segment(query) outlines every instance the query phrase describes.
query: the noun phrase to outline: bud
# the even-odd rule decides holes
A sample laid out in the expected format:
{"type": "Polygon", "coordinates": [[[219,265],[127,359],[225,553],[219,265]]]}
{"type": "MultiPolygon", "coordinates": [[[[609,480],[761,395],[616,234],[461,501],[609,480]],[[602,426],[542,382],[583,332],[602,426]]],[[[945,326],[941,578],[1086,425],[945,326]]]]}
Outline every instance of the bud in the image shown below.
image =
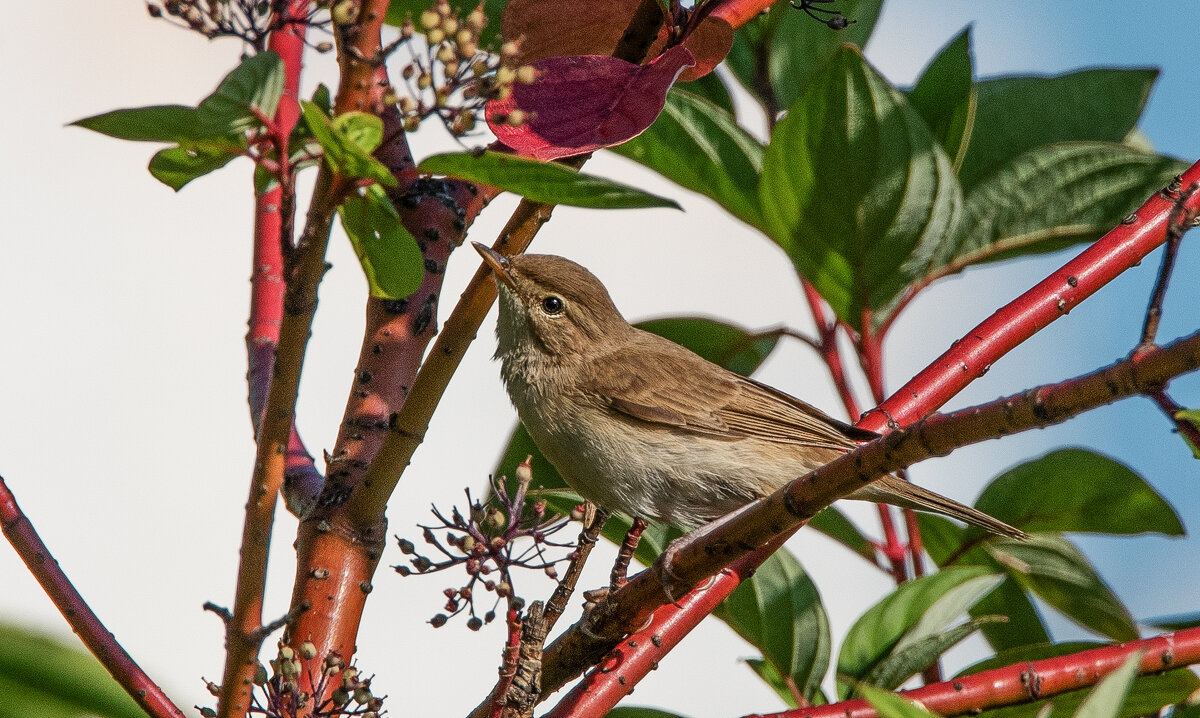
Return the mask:
{"type": "Polygon", "coordinates": [[[453,36],[459,28],[459,24],[458,19],[452,16],[448,16],[442,21],[441,26],[442,30],[449,36],[453,36]]]}
{"type": "Polygon", "coordinates": [[[330,698],[334,705],[339,708],[345,707],[350,701],[350,696],[349,692],[342,688],[338,688],[331,694],[330,698]]]}
{"type": "Polygon", "coordinates": [[[487,17],[481,7],[477,7],[470,13],[466,19],[466,24],[473,32],[478,33],[488,24],[487,17]]]}
{"type": "Polygon", "coordinates": [[[472,63],[471,69],[473,74],[477,77],[481,77],[487,73],[490,69],[486,61],[480,60],[472,63]]]}
{"type": "MultiPolygon", "coordinates": [[[[531,84],[537,79],[537,71],[531,65],[523,65],[517,69],[515,74],[516,80],[522,84],[531,84]]],[[[520,470],[518,468],[518,476],[520,470]]]]}
{"type": "Polygon", "coordinates": [[[206,688],[211,695],[215,696],[219,696],[221,690],[219,685],[210,681],[206,683],[206,688]]]}
{"type": "Polygon", "coordinates": [[[464,43],[458,43],[456,53],[461,60],[469,60],[475,57],[479,49],[478,45],[473,39],[464,43]]]}
{"type": "Polygon", "coordinates": [[[389,90],[385,92],[381,99],[385,105],[394,105],[398,103],[399,97],[394,90],[389,89],[389,90]]]}
{"type": "Polygon", "coordinates": [[[438,50],[436,56],[438,60],[444,64],[448,63],[455,59],[454,49],[448,45],[442,45],[438,50]]]}
{"type": "Polygon", "coordinates": [[[162,15],[162,10],[159,6],[149,3],[147,3],[146,7],[147,11],[152,18],[160,18],[162,15]]]}
{"type": "Polygon", "coordinates": [[[343,0],[332,7],[331,16],[335,24],[340,25],[345,25],[350,24],[356,21],[359,14],[360,8],[358,4],[355,0],[343,0]]]}
{"type": "Polygon", "coordinates": [[[505,581],[502,581],[497,584],[495,590],[498,596],[503,597],[508,597],[512,592],[512,585],[505,581]]]}
{"type": "Polygon", "coordinates": [[[431,47],[440,44],[445,38],[445,32],[439,28],[435,28],[427,32],[428,43],[431,47]]]}
{"type": "Polygon", "coordinates": [[[584,518],[586,513],[584,504],[579,504],[573,508],[570,514],[570,519],[573,521],[582,521],[584,518]]]}
{"type": "Polygon", "coordinates": [[[413,37],[415,33],[415,26],[410,16],[403,21],[401,28],[401,37],[406,40],[407,40],[413,37]]]}
{"type": "Polygon", "coordinates": [[[467,627],[473,631],[478,631],[482,627],[483,623],[478,617],[473,617],[467,621],[467,627]]]}
{"type": "Polygon", "coordinates": [[[410,541],[406,539],[400,539],[398,544],[402,554],[409,555],[413,554],[415,550],[414,544],[410,541]]]}
{"type": "Polygon", "coordinates": [[[279,657],[285,660],[291,660],[295,655],[295,651],[290,647],[285,645],[280,647],[278,653],[279,657]]]}
{"type": "Polygon", "coordinates": [[[510,41],[502,44],[501,49],[501,57],[507,59],[515,58],[520,52],[519,44],[516,42],[510,41]]]}
{"type": "Polygon", "coordinates": [[[484,619],[486,623],[490,623],[495,619],[496,615],[495,611],[488,611],[485,615],[484,619]]]}
{"type": "Polygon", "coordinates": [[[438,628],[446,624],[449,618],[444,614],[436,614],[429,622],[434,628],[438,628]]]}
{"type": "Polygon", "coordinates": [[[501,85],[510,85],[514,80],[516,75],[514,70],[508,67],[503,66],[497,69],[496,76],[497,83],[501,85]]]}
{"type": "Polygon", "coordinates": [[[260,687],[265,685],[269,678],[266,667],[261,662],[256,665],[255,673],[253,679],[254,684],[260,687]]]}
{"type": "Polygon", "coordinates": [[[497,508],[493,508],[489,510],[486,521],[497,529],[503,529],[507,523],[507,517],[504,512],[497,508]]]}
{"type": "Polygon", "coordinates": [[[457,60],[452,59],[444,64],[444,71],[447,78],[454,78],[457,74],[459,70],[459,64],[457,60]]]}
{"type": "Polygon", "coordinates": [[[527,113],[519,109],[514,109],[509,114],[505,122],[510,126],[516,127],[524,124],[527,120],[527,113]]]}
{"type": "Polygon", "coordinates": [[[306,660],[310,660],[316,657],[317,653],[316,646],[311,642],[307,641],[302,643],[299,649],[299,652],[302,658],[306,660]]]}
{"type": "Polygon", "coordinates": [[[558,579],[558,574],[556,568],[553,566],[547,566],[545,569],[545,574],[551,579],[558,579]]]}
{"type": "Polygon", "coordinates": [[[418,572],[426,572],[432,565],[429,559],[423,556],[419,556],[411,560],[418,572]]]}
{"type": "Polygon", "coordinates": [[[213,709],[209,707],[200,708],[200,713],[203,718],[216,718],[217,712],[213,709]]]}
{"type": "Polygon", "coordinates": [[[326,41],[317,43],[314,47],[318,53],[326,53],[330,52],[333,48],[333,43],[326,41]]]}
{"type": "Polygon", "coordinates": [[[404,124],[404,128],[406,132],[415,132],[419,128],[420,122],[420,118],[416,116],[412,116],[405,119],[404,124]]]}
{"type": "Polygon", "coordinates": [[[439,15],[432,10],[427,10],[422,12],[419,19],[421,26],[426,31],[431,30],[439,25],[441,19],[439,15]]]}
{"type": "Polygon", "coordinates": [[[361,705],[365,705],[369,703],[373,697],[369,689],[363,686],[359,686],[353,693],[353,697],[355,702],[361,705]]]}

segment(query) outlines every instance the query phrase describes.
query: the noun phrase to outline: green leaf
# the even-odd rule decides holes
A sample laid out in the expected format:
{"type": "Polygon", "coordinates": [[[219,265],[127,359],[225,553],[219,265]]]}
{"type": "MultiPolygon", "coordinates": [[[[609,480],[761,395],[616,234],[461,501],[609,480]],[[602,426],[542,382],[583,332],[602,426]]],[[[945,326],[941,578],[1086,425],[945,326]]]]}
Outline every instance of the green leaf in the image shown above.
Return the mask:
{"type": "Polygon", "coordinates": [[[492,186],[521,195],[533,201],[582,207],[615,209],[620,208],[671,207],[680,208],[676,202],[614,181],[591,175],[583,174],[559,164],[538,161],[490,151],[479,154],[469,152],[440,154],[426,158],[418,167],[420,171],[451,176],[492,186]]]}
{"type": "Polygon", "coordinates": [[[792,708],[798,708],[799,704],[782,676],[772,663],[763,659],[745,659],[746,663],[756,675],[771,687],[785,704],[792,708]]]}
{"type": "Polygon", "coordinates": [[[95,131],[116,138],[126,140],[180,143],[204,138],[208,135],[200,130],[196,108],[178,105],[164,105],[137,108],[121,109],[74,121],[72,125],[95,131]]]}
{"type": "Polygon", "coordinates": [[[840,543],[872,564],[878,565],[875,547],[867,537],[838,509],[834,506],[829,506],[819,512],[808,522],[807,526],[826,535],[840,543]]]}
{"type": "MultiPolygon", "coordinates": [[[[1176,412],[1173,418],[1177,421],[1187,422],[1200,429],[1200,410],[1189,409],[1176,412]]],[[[1193,443],[1191,439],[1185,434],[1181,434],[1185,441],[1192,451],[1195,458],[1200,459],[1200,447],[1193,443]]]]}
{"type": "MultiPolygon", "coordinates": [[[[341,122],[335,125],[314,102],[300,101],[302,116],[313,136],[323,149],[325,160],[334,172],[344,177],[370,179],[388,187],[394,187],[399,184],[393,174],[358,143],[368,141],[374,134],[366,127],[371,123],[363,118],[341,122]]],[[[361,115],[364,113],[345,113],[349,116],[361,115]]]]}
{"type": "Polygon", "coordinates": [[[759,200],[768,232],[785,251],[803,276],[813,283],[841,319],[858,329],[865,311],[884,307],[909,284],[911,272],[909,265],[918,246],[939,245],[954,230],[961,208],[961,192],[947,156],[930,135],[924,121],[905,101],[853,48],[842,48],[812,82],[810,87],[776,128],[765,153],[759,200]]]}
{"type": "Polygon", "coordinates": [[[319,83],[313,94],[311,101],[316,106],[327,116],[332,116],[333,112],[333,107],[331,94],[329,88],[323,83],[319,83]]]}
{"type": "Polygon", "coordinates": [[[875,708],[881,718],[929,718],[937,716],[923,707],[899,695],[863,684],[859,687],[867,701],[875,708]]]}
{"type": "MultiPolygon", "coordinates": [[[[1183,700],[1200,686],[1200,680],[1185,667],[1161,674],[1136,677],[1128,697],[1117,715],[1123,718],[1157,714],[1160,708],[1183,700]]],[[[1066,643],[1030,645],[1011,650],[1002,651],[995,656],[965,669],[958,677],[976,674],[988,670],[1072,654],[1106,645],[1094,642],[1070,642],[1066,643]]],[[[1033,718],[1048,704],[1053,704],[1055,716],[1070,716],[1091,693],[1090,689],[1080,689],[1033,702],[980,713],[985,718],[1033,718]]]]}
{"type": "Polygon", "coordinates": [[[372,296],[388,299],[398,299],[408,296],[419,287],[424,275],[423,258],[415,240],[403,226],[395,209],[380,186],[372,185],[361,194],[350,195],[338,209],[342,223],[366,275],[372,296]]]}
{"type": "Polygon", "coordinates": [[[241,154],[226,147],[197,146],[179,146],[161,150],[154,155],[148,166],[149,172],[157,179],[177,191],[192,180],[220,168],[241,154]]]}
{"type": "MultiPolygon", "coordinates": [[[[1008,470],[990,483],[975,503],[975,508],[1028,532],[1062,532],[1071,531],[1116,534],[1160,533],[1171,536],[1183,535],[1184,529],[1176,513],[1169,503],[1132,469],[1113,459],[1085,449],[1071,448],[1056,451],[1008,470]]],[[[966,536],[973,538],[982,533],[970,527],[966,536]]]]}
{"type": "Polygon", "coordinates": [[[638,327],[684,346],[711,362],[747,377],[754,372],[775,348],[779,337],[772,333],[754,334],[734,325],[703,317],[674,317],[638,322],[638,327]]]}
{"type": "Polygon", "coordinates": [[[1128,657],[1122,665],[1102,679],[1083,702],[1075,713],[1073,718],[1117,718],[1138,672],[1140,662],[1143,656],[1142,652],[1136,652],[1128,657]]]}
{"type": "Polygon", "coordinates": [[[967,195],[958,232],[938,243],[925,244],[912,264],[914,276],[951,274],[971,265],[1035,253],[1054,251],[1077,243],[1093,241],[1117,224],[1186,167],[1185,163],[1169,158],[1147,154],[1119,144],[1090,142],[1049,145],[1031,150],[994,172],[967,195]]]}
{"type": "Polygon", "coordinates": [[[728,90],[719,73],[711,72],[703,76],[688,82],[683,87],[675,86],[679,90],[702,97],[726,112],[732,117],[736,118],[736,110],[728,90]]]}
{"type": "Polygon", "coordinates": [[[373,114],[361,112],[347,112],[332,119],[331,126],[334,132],[340,134],[348,141],[368,155],[374,151],[382,142],[383,134],[383,124],[381,118],[373,114]]]}
{"type": "Polygon", "coordinates": [[[908,97],[909,103],[924,119],[932,134],[942,145],[955,168],[959,167],[964,159],[972,131],[977,98],[973,81],[973,65],[969,27],[943,48],[925,70],[908,97]]]}
{"type": "Polygon", "coordinates": [[[807,701],[818,689],[830,662],[831,640],[828,620],[817,589],[798,561],[784,548],[777,552],[761,565],[749,580],[744,581],[712,614],[728,624],[733,630],[758,649],[780,675],[791,680],[807,701]]]}
{"type": "Polygon", "coordinates": [[[945,652],[980,629],[981,625],[1003,621],[1001,616],[982,616],[946,630],[924,636],[902,647],[898,646],[891,654],[878,663],[861,683],[893,691],[910,678],[930,666],[945,652]]]}
{"type": "Polygon", "coordinates": [[[872,33],[882,7],[882,0],[847,0],[836,5],[852,23],[842,31],[835,31],[785,3],[775,3],[767,14],[750,21],[735,33],[734,41],[727,59],[728,65],[743,86],[763,104],[765,95],[774,94],[774,101],[769,104],[777,111],[791,106],[807,88],[812,79],[846,42],[863,47],[872,33]],[[769,86],[772,93],[765,93],[764,88],[769,86]]]}
{"type": "Polygon", "coordinates": [[[285,77],[283,60],[273,51],[268,50],[248,58],[223,79],[213,94],[203,100],[197,108],[197,118],[200,125],[211,132],[224,134],[248,130],[261,124],[254,110],[267,117],[273,117],[283,92],[285,77]]]}
{"type": "Polygon", "coordinates": [[[1165,631],[1177,631],[1200,626],[1200,612],[1195,612],[1183,614],[1150,618],[1141,620],[1140,623],[1165,631]]]}
{"type": "MultiPolygon", "coordinates": [[[[996,584],[997,579],[982,567],[954,567],[905,583],[858,618],[845,637],[837,663],[837,674],[852,681],[864,678],[887,656],[891,654],[915,628],[911,641],[941,629],[950,620],[967,609],[996,584]],[[929,620],[922,620],[927,613],[931,613],[929,620]]],[[[841,698],[848,696],[849,686],[843,682],[839,687],[841,698]]]]}
{"type": "Polygon", "coordinates": [[[755,227],[763,226],[759,208],[758,187],[763,158],[763,147],[756,139],[739,126],[733,116],[700,97],[676,88],[668,94],[664,109],[655,122],[642,134],[611,149],[654,170],[677,184],[711,198],[736,217],[755,227]]]}
{"type": "Polygon", "coordinates": [[[80,718],[87,715],[109,718],[145,718],[145,714],[96,660],[86,652],[16,626],[0,623],[0,718],[26,718],[33,715],[42,718],[80,718]]]}
{"type": "Polygon", "coordinates": [[[1092,69],[1051,77],[1024,76],[989,79],[977,82],[978,100],[971,142],[959,173],[959,178],[964,188],[969,189],[1022,153],[1045,144],[1069,141],[1121,142],[1136,125],[1158,72],[1151,69],[1092,69]]]}
{"type": "Polygon", "coordinates": [[[983,544],[988,553],[1007,570],[1020,584],[1081,625],[1118,641],[1135,640],[1138,636],[1132,617],[1079,550],[1072,544],[1060,536],[1049,534],[1035,534],[1030,539],[1020,542],[1001,538],[991,539],[983,544]]]}

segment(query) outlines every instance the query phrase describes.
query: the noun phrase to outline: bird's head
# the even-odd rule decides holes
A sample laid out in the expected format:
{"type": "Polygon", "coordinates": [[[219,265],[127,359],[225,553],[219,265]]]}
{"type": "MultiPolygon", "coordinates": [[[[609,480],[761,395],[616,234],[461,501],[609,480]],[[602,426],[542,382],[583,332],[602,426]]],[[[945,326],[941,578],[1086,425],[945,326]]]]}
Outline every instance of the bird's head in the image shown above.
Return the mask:
{"type": "Polygon", "coordinates": [[[574,262],[558,256],[526,254],[507,257],[479,243],[472,243],[494,274],[498,286],[500,305],[497,333],[499,341],[497,355],[502,356],[514,350],[534,351],[553,356],[588,354],[609,346],[612,339],[632,330],[614,305],[605,287],[591,272],[574,262]]]}

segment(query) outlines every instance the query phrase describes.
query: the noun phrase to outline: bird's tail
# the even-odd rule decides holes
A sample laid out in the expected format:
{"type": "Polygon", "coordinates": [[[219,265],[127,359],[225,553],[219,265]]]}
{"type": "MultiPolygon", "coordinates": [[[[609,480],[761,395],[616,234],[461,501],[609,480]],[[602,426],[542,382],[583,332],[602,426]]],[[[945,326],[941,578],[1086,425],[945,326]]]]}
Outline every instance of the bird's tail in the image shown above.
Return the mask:
{"type": "Polygon", "coordinates": [[[847,497],[852,499],[887,503],[906,508],[948,516],[978,527],[996,534],[1023,540],[1029,538],[1026,533],[984,513],[929,490],[918,486],[893,475],[886,475],[847,497]]]}

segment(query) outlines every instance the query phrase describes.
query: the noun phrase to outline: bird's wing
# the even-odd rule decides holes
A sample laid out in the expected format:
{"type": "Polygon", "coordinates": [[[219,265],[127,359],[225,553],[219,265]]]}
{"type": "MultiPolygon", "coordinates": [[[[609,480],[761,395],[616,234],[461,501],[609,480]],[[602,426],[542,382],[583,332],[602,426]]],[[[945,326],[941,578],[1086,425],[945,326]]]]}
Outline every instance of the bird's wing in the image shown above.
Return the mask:
{"type": "Polygon", "coordinates": [[[604,366],[604,372],[592,370],[586,375],[584,389],[599,395],[614,409],[638,420],[731,440],[752,437],[783,443],[844,451],[858,440],[873,438],[874,434],[837,421],[808,404],[777,390],[726,370],[663,338],[643,333],[636,341],[592,363],[592,367],[604,366]]]}

